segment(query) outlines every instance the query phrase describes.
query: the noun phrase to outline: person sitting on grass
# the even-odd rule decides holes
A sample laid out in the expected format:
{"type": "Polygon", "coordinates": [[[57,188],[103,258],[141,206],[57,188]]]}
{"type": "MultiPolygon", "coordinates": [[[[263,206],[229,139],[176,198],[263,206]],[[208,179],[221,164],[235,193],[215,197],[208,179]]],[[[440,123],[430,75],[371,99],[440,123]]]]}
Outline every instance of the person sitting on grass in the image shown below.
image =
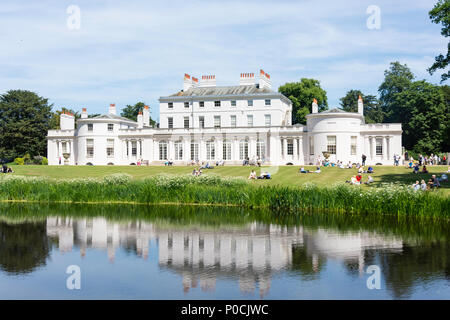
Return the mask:
{"type": "Polygon", "coordinates": [[[448,169],[447,173],[450,173],[450,167],[448,167],[448,169]]]}
{"type": "Polygon", "coordinates": [[[425,181],[425,180],[422,179],[421,182],[420,187],[422,191],[426,191],[427,189],[427,185],[425,181]]]}
{"type": "Polygon", "coordinates": [[[409,168],[411,169],[413,166],[413,162],[411,159],[409,162],[409,168]]]}
{"type": "Polygon", "coordinates": [[[7,168],[6,164],[3,164],[2,168],[2,172],[5,173],[9,172],[8,171],[8,166],[7,168]]]}
{"type": "Polygon", "coordinates": [[[416,164],[413,169],[413,173],[418,174],[420,169],[419,167],[419,163],[416,163],[416,164]]]}
{"type": "Polygon", "coordinates": [[[250,180],[256,179],[257,178],[255,170],[252,170],[248,178],[250,180]]]}
{"type": "Polygon", "coordinates": [[[425,165],[424,165],[422,169],[422,172],[420,173],[426,173],[424,174],[428,173],[428,171],[425,165]]]}
{"type": "Polygon", "coordinates": [[[261,174],[258,178],[259,179],[271,179],[271,177],[269,173],[267,172],[265,172],[261,174]]]}
{"type": "Polygon", "coordinates": [[[358,170],[358,172],[359,174],[364,173],[364,168],[362,165],[358,170]]]}
{"type": "Polygon", "coordinates": [[[438,180],[436,176],[437,175],[432,175],[433,187],[434,188],[439,188],[440,186],[439,178],[438,180]]]}
{"type": "Polygon", "coordinates": [[[359,172],[358,175],[356,177],[357,184],[361,184],[362,180],[362,176],[359,172]]]}
{"type": "Polygon", "coordinates": [[[374,173],[374,170],[372,166],[369,166],[367,172],[368,173],[374,173]]]}
{"type": "Polygon", "coordinates": [[[370,175],[369,174],[367,182],[364,183],[366,184],[370,184],[374,182],[374,180],[372,176],[370,175]]]}
{"type": "Polygon", "coordinates": [[[448,182],[448,177],[445,173],[443,174],[442,174],[441,178],[439,178],[437,179],[441,182],[448,182]]]}
{"type": "Polygon", "coordinates": [[[353,167],[351,162],[350,160],[347,166],[348,169],[352,169],[353,167]]]}
{"type": "Polygon", "coordinates": [[[430,178],[427,183],[427,190],[431,190],[433,187],[433,180],[430,178]]]}
{"type": "Polygon", "coordinates": [[[411,186],[414,191],[416,191],[420,189],[420,184],[418,180],[411,186]]]}
{"type": "Polygon", "coordinates": [[[307,169],[306,171],[304,167],[301,167],[299,171],[301,172],[299,173],[308,173],[307,169]]]}
{"type": "Polygon", "coordinates": [[[321,170],[319,166],[317,166],[316,169],[317,170],[313,172],[315,173],[321,173],[321,170]]]}

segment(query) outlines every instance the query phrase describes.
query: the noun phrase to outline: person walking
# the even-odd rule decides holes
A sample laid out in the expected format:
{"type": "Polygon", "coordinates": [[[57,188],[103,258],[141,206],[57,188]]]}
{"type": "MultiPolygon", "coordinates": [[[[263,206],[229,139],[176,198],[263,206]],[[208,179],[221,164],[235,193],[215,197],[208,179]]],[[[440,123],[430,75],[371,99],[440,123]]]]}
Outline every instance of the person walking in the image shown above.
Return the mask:
{"type": "Polygon", "coordinates": [[[365,166],[366,158],[367,158],[365,154],[363,154],[362,157],[362,166],[365,166]]]}

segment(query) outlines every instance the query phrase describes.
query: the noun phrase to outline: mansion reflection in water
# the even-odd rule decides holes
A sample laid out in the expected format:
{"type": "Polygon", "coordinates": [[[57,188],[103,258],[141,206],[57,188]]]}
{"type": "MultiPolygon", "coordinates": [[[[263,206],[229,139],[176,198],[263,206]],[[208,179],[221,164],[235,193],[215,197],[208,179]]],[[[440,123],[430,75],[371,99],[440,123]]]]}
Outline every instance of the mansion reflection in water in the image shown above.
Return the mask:
{"type": "Polygon", "coordinates": [[[386,252],[403,252],[403,243],[401,239],[393,237],[387,237],[363,231],[341,234],[328,231],[320,228],[313,230],[301,227],[287,227],[254,223],[236,227],[205,228],[201,227],[173,227],[136,221],[127,223],[111,222],[103,218],[84,219],[78,220],[67,218],[52,217],[47,219],[47,236],[57,239],[59,249],[62,253],[71,251],[77,246],[83,258],[89,248],[105,250],[110,261],[114,261],[116,252],[119,248],[135,253],[146,260],[151,249],[158,250],[158,261],[160,268],[172,271],[181,275],[183,288],[185,292],[198,286],[205,291],[214,290],[217,278],[237,279],[242,293],[253,293],[257,286],[261,297],[269,291],[272,277],[281,271],[297,272],[308,279],[312,279],[317,276],[327,259],[335,259],[343,262],[348,267],[360,275],[370,261],[366,261],[370,251],[382,250],[386,252]],[[158,244],[154,247],[150,246],[153,240],[158,244]]]}

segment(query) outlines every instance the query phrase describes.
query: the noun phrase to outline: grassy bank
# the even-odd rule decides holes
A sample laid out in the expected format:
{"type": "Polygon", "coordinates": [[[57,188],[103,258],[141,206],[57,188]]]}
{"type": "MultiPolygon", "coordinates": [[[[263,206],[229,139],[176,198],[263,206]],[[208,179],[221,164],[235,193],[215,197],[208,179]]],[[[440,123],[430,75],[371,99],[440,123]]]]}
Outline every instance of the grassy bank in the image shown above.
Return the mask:
{"type": "MultiPolygon", "coordinates": [[[[56,179],[66,179],[82,177],[89,178],[102,178],[109,175],[119,173],[125,173],[130,175],[135,179],[145,179],[149,177],[161,174],[182,175],[186,175],[192,172],[193,167],[187,166],[175,166],[171,167],[157,166],[144,166],[140,167],[136,166],[13,166],[15,172],[13,175],[45,177],[56,179]]],[[[260,180],[252,182],[257,185],[269,186],[273,185],[296,186],[301,186],[306,183],[311,182],[320,186],[328,186],[335,183],[349,181],[351,176],[357,174],[357,169],[342,169],[334,167],[322,167],[322,174],[300,174],[298,166],[263,167],[261,168],[237,166],[226,166],[222,167],[217,167],[211,170],[204,170],[204,173],[208,175],[214,174],[224,177],[236,177],[247,178],[251,170],[255,169],[258,175],[262,171],[269,171],[272,175],[273,180],[260,180]]],[[[413,174],[411,170],[404,167],[384,166],[376,166],[375,171],[372,175],[375,181],[373,185],[378,187],[386,183],[395,183],[407,185],[411,185],[417,180],[425,179],[427,182],[433,173],[440,176],[448,170],[448,166],[428,166],[429,174],[413,174]]],[[[441,193],[450,197],[450,182],[442,183],[441,193]]],[[[315,170],[315,167],[310,166],[306,166],[306,170],[315,170]]],[[[367,180],[367,174],[363,174],[364,181],[367,180]]]]}
{"type": "Polygon", "coordinates": [[[228,178],[212,175],[199,177],[158,175],[143,179],[135,179],[125,174],[115,174],[103,178],[57,179],[34,177],[7,176],[0,179],[0,201],[31,201],[43,203],[65,202],[74,203],[95,203],[192,204],[238,206],[249,208],[267,208],[278,211],[279,215],[290,214],[307,209],[323,209],[330,212],[351,213],[376,213],[441,218],[450,219],[450,198],[431,192],[415,192],[407,187],[386,185],[382,188],[365,188],[343,184],[328,186],[320,186],[309,183],[299,186],[265,185],[256,185],[241,178],[228,178]]]}

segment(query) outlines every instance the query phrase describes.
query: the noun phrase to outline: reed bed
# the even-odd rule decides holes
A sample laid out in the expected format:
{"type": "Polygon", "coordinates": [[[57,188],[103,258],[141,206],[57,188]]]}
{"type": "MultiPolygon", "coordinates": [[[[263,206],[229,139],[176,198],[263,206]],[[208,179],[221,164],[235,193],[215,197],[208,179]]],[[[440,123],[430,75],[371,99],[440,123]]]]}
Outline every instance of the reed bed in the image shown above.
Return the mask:
{"type": "Polygon", "coordinates": [[[125,203],[158,204],[188,204],[232,206],[251,208],[268,208],[282,215],[291,215],[302,210],[317,209],[348,214],[378,213],[450,219],[450,197],[443,196],[438,193],[414,191],[406,186],[388,184],[381,187],[364,188],[345,184],[337,184],[326,187],[320,187],[313,184],[306,184],[299,187],[273,186],[262,186],[241,178],[227,178],[211,175],[196,177],[190,175],[180,176],[160,175],[138,180],[126,174],[114,174],[101,179],[87,178],[60,180],[38,177],[8,176],[0,178],[0,201],[27,201],[45,203],[67,202],[72,203],[125,203]]]}

